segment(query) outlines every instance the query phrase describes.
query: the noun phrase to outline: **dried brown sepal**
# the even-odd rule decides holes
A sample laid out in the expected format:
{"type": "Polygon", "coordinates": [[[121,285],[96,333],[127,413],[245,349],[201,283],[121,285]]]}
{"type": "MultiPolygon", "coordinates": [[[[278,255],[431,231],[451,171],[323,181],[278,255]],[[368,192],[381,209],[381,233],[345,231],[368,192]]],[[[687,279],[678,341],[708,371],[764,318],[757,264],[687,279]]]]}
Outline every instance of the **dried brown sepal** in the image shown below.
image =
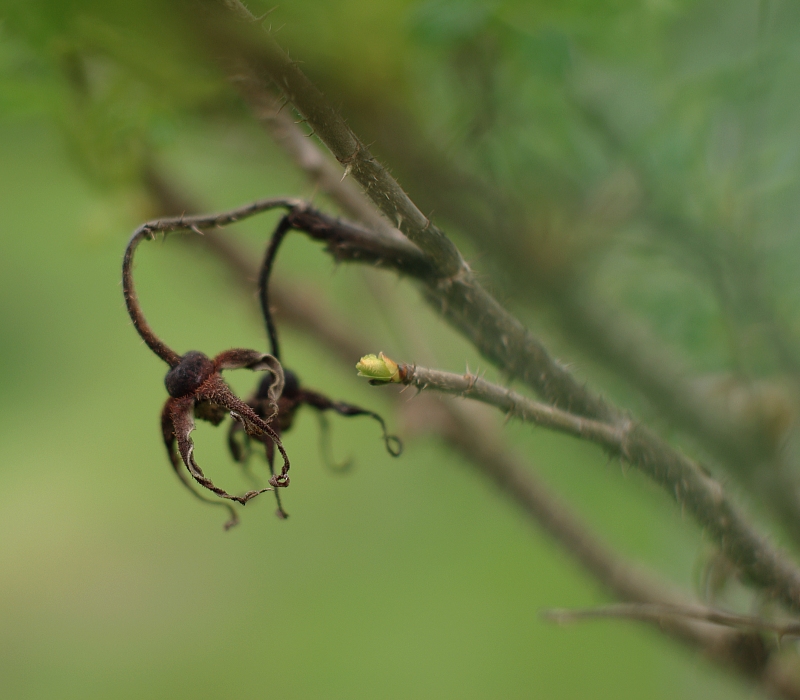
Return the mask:
{"type": "MultiPolygon", "coordinates": [[[[170,458],[175,469],[177,460],[174,447],[176,440],[178,454],[192,477],[197,483],[224,499],[244,504],[269,488],[249,491],[240,496],[231,494],[218,486],[205,474],[194,458],[194,445],[190,435],[195,426],[195,417],[217,424],[226,411],[241,423],[248,435],[255,436],[267,434],[278,447],[284,459],[281,477],[289,470],[289,460],[276,432],[244,402],[234,395],[220,375],[222,368],[248,368],[256,370],[269,370],[274,384],[283,385],[283,372],[276,360],[270,356],[250,350],[235,349],[224,352],[211,360],[197,350],[186,353],[177,365],[171,368],[164,381],[170,394],[162,412],[162,430],[170,458]]],[[[226,524],[226,528],[236,523],[235,512],[233,518],[226,524]]],[[[268,401],[273,407],[272,412],[277,411],[276,403],[268,401]]],[[[180,470],[176,469],[183,482],[186,483],[180,470]]],[[[288,478],[284,480],[288,486],[288,478]]]]}

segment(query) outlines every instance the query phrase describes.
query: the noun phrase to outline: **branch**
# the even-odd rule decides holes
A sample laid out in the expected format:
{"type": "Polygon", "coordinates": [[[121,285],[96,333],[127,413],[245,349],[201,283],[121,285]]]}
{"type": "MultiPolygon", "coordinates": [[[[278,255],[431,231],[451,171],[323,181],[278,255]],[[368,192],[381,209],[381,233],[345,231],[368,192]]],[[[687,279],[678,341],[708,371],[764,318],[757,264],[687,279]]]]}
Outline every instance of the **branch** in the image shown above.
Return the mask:
{"type": "MultiPolygon", "coordinates": [[[[640,602],[641,606],[698,609],[696,605],[674,602],[683,597],[650,574],[633,565],[593,534],[592,529],[554,495],[501,439],[500,434],[491,422],[469,410],[469,406],[431,398],[422,411],[416,401],[412,420],[437,434],[446,444],[491,481],[504,495],[519,506],[526,515],[549,535],[586,571],[619,600],[640,602]]],[[[347,213],[374,230],[380,230],[388,224],[377,214],[362,193],[353,188],[350,180],[340,178],[337,169],[299,127],[266,91],[255,89],[249,97],[255,112],[276,142],[308,177],[347,213]]],[[[757,633],[721,634],[707,626],[693,624],[687,619],[674,618],[670,621],[652,620],[662,631],[690,646],[698,647],[716,662],[749,676],[757,676],[762,684],[780,697],[797,697],[797,689],[773,663],[767,671],[766,661],[770,655],[757,633]]],[[[320,301],[315,297],[303,311],[303,330],[326,342],[328,349],[340,355],[348,364],[355,348],[368,346],[361,332],[346,328],[342,318],[335,325],[340,337],[332,337],[327,329],[331,319],[331,311],[318,312],[309,324],[307,315],[320,301]]],[[[417,337],[409,316],[394,314],[405,337],[417,337]]],[[[296,316],[288,322],[298,325],[296,316]]],[[[405,402],[403,408],[408,412],[409,403],[405,402]]]]}
{"type": "MultiPolygon", "coordinates": [[[[483,289],[465,264],[451,265],[457,257],[449,255],[452,245],[422,217],[399,186],[372,157],[337,113],[293,62],[285,55],[272,38],[254,34],[249,23],[233,42],[225,30],[213,31],[224,26],[223,20],[208,28],[226,47],[236,47],[235,55],[244,58],[255,72],[264,71],[296,107],[340,162],[351,169],[370,197],[426,254],[439,276],[437,284],[427,281],[427,296],[446,318],[477,346],[483,355],[515,377],[520,377],[553,403],[581,415],[625,424],[624,414],[590,393],[547,353],[543,345],[483,289]],[[410,218],[399,215],[409,205],[410,218]]],[[[791,607],[800,607],[800,572],[776,552],[770,551],[765,561],[759,561],[761,539],[736,513],[734,530],[739,530],[733,544],[724,540],[732,526],[726,514],[718,522],[713,506],[717,500],[712,489],[697,488],[694,482],[682,496],[684,485],[677,481],[677,498],[687,505],[743,569],[747,577],[756,585],[776,590],[778,597],[791,607]]],[[[656,460],[647,471],[662,484],[671,486],[673,472],[681,473],[688,463],[690,473],[703,474],[696,466],[643,428],[636,428],[637,443],[629,447],[632,461],[639,466],[656,460]]]]}
{"type": "Polygon", "coordinates": [[[659,624],[669,624],[678,619],[688,619],[708,622],[721,626],[737,629],[759,632],[772,632],[780,638],[787,636],[800,636],[800,622],[791,620],[778,622],[760,617],[741,615],[704,606],[694,605],[688,606],[680,605],[642,603],[624,603],[595,608],[583,609],[554,609],[541,612],[544,618],[557,623],[566,623],[588,619],[609,618],[623,618],[659,624]]]}
{"type": "Polygon", "coordinates": [[[345,167],[346,174],[352,174],[384,215],[429,256],[443,277],[449,277],[468,269],[458,250],[449,240],[414,204],[396,181],[358,138],[316,87],[281,48],[269,33],[264,33],[253,23],[257,20],[238,0],[222,0],[241,19],[245,20],[234,34],[225,34],[232,28],[222,15],[212,28],[217,32],[222,46],[237,46],[257,75],[264,73],[274,82],[305,119],[313,131],[329,148],[338,161],[345,167]]]}
{"type": "MultiPolygon", "coordinates": [[[[273,81],[339,161],[361,183],[370,199],[426,255],[431,272],[426,281],[426,298],[449,322],[474,343],[483,356],[513,377],[521,379],[549,401],[583,415],[610,420],[622,418],[621,412],[614,411],[600,398],[592,394],[561,365],[550,356],[543,344],[509,313],[483,288],[451,242],[421,213],[387,171],[373,158],[332,106],[275,42],[250,20],[233,27],[217,1],[206,0],[206,16],[187,15],[187,21],[201,22],[200,27],[208,38],[207,45],[214,46],[216,58],[222,52],[234,80],[240,79],[243,64],[249,72],[249,85],[266,77],[273,81]]],[[[228,5],[235,4],[240,17],[249,14],[237,1],[229,0],[228,5]]]]}
{"type": "Polygon", "coordinates": [[[593,442],[611,454],[625,459],[661,486],[709,532],[722,551],[740,570],[747,581],[775,596],[790,610],[800,613],[800,571],[786,553],[774,547],[750,525],[744,516],[725,495],[722,485],[710,476],[707,471],[674,449],[644,427],[629,420],[624,424],[610,424],[582,417],[527,398],[507,388],[484,380],[472,374],[461,375],[394,362],[382,355],[383,367],[363,357],[360,369],[362,376],[377,377],[373,383],[399,383],[471,398],[494,406],[507,414],[538,425],[593,442]]]}
{"type": "MultiPolygon", "coordinates": [[[[486,180],[458,168],[453,158],[443,156],[415,123],[414,115],[364,102],[365,93],[359,95],[362,117],[369,122],[372,132],[379,134],[382,148],[396,166],[418,185],[420,207],[436,207],[437,214],[480,245],[485,252],[502,264],[503,273],[512,280],[515,292],[527,292],[528,298],[548,303],[557,313],[559,329],[567,339],[637,390],[677,427],[694,437],[742,482],[749,493],[766,505],[765,510],[778,518],[796,542],[800,544],[800,490],[794,476],[797,459],[782,449],[784,433],[773,419],[775,414],[758,415],[759,403],[752,401],[752,421],[702,393],[684,363],[623,309],[604,299],[601,291],[586,283],[586,270],[574,261],[586,258],[568,250],[570,244],[559,237],[557,249],[542,230],[540,209],[530,214],[530,202],[513,197],[513,187],[501,191],[486,180]]],[[[702,232],[692,230],[689,221],[672,221],[669,226],[679,226],[685,240],[696,243],[702,232]]],[[[775,340],[776,353],[786,355],[786,335],[775,340]]],[[[646,216],[652,215],[646,183],[643,187],[646,216]]],[[[609,221],[588,222],[594,235],[609,221]]],[[[565,218],[574,219],[574,203],[565,218]]],[[[579,220],[566,233],[574,232],[581,225],[579,220]]],[[[772,321],[766,327],[776,332],[772,321]]],[[[619,152],[619,143],[610,147],[619,152]]]]}

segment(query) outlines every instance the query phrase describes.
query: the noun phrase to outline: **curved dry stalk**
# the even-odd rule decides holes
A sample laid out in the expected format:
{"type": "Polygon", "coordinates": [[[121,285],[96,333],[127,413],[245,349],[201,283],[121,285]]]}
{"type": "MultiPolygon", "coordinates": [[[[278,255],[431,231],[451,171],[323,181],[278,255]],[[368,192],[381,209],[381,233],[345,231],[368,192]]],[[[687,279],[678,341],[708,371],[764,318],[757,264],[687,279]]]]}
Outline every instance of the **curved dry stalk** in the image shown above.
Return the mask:
{"type": "Polygon", "coordinates": [[[269,293],[270,286],[268,282],[271,275],[276,255],[285,236],[292,228],[289,218],[285,216],[279,221],[267,247],[262,265],[259,272],[258,284],[261,309],[270,343],[272,355],[280,360],[280,346],[277,331],[270,308],[269,293]]]}
{"type": "MultiPolygon", "coordinates": [[[[151,350],[171,367],[177,366],[182,357],[157,336],[148,323],[141,309],[133,280],[133,265],[135,253],[141,240],[152,240],[157,233],[166,233],[178,231],[193,231],[202,235],[203,229],[213,229],[234,223],[271,209],[280,208],[291,209],[306,206],[302,200],[283,198],[271,198],[258,201],[230,211],[210,215],[169,217],[148,222],[137,228],[132,235],[124,253],[122,271],[123,292],[127,310],[136,330],[151,350]]],[[[146,177],[155,188],[160,180],[154,176],[146,177]]]]}
{"type": "Polygon", "coordinates": [[[193,231],[202,235],[202,230],[223,227],[246,219],[266,211],[280,208],[291,210],[297,207],[303,208],[307,205],[304,200],[293,198],[266,198],[227,211],[203,215],[195,215],[189,216],[183,215],[158,219],[145,223],[134,232],[133,237],[150,237],[159,232],[166,233],[178,231],[193,231]]]}
{"type": "Polygon", "coordinates": [[[127,310],[137,332],[151,350],[171,367],[177,366],[180,361],[180,355],[166,344],[157,336],[148,323],[141,309],[135,289],[133,278],[133,262],[136,249],[142,240],[152,238],[152,233],[143,227],[135,232],[131,238],[126,249],[123,260],[122,275],[123,292],[127,310]]]}

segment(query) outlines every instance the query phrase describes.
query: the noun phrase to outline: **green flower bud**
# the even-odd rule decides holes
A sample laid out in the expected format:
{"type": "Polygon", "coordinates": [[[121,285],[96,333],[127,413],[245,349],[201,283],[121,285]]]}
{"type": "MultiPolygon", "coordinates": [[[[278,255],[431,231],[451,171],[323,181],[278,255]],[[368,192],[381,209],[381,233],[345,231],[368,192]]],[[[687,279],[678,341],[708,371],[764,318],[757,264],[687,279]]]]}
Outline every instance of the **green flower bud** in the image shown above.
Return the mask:
{"type": "Polygon", "coordinates": [[[370,379],[371,383],[398,383],[402,381],[399,369],[398,364],[389,358],[381,352],[378,356],[371,354],[364,356],[357,364],[358,375],[370,379]]]}

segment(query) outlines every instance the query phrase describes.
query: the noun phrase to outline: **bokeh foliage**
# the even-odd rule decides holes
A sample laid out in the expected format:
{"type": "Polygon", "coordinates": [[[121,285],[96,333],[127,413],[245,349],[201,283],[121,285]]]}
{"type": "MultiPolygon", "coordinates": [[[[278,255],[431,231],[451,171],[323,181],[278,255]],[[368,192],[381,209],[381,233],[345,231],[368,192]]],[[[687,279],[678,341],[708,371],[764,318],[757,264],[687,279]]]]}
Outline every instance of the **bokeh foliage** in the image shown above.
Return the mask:
{"type": "MultiPolygon", "coordinates": [[[[538,620],[539,608],[600,602],[604,596],[548,541],[431,438],[411,439],[404,459],[390,462],[371,426],[335,423],[335,449],[356,456],[358,469],[343,479],[320,464],[312,418],[306,415],[286,440],[296,469],[287,498],[290,522],[275,521],[269,502],[248,505],[239,530],[223,534],[217,514],[188,499],[170,473],[156,430],[163,367],[139,344],[123,310],[117,275],[127,232],[155,211],[142,178],[156,166],[211,210],[270,195],[315,196],[313,189],[262,132],[205,47],[183,22],[187,3],[4,1],[0,15],[0,190],[4,214],[0,282],[1,428],[0,680],[11,697],[614,697],[732,697],[747,691],[648,630],[610,622],[560,631],[538,620]]],[[[493,289],[583,376],[642,416],[657,413],[620,374],[595,357],[559,304],[564,294],[586,295],[640,324],[695,374],[787,384],[796,363],[800,124],[798,7],[792,2],[517,2],[292,1],[273,9],[266,1],[249,5],[323,89],[419,203],[459,244],[493,289]]],[[[507,439],[615,545],[687,586],[705,553],[702,537],[654,488],[576,442],[509,425],[507,439]]],[[[172,241],[142,251],[137,273],[147,314],[177,348],[263,347],[263,332],[251,308],[217,263],[172,241]]],[[[347,322],[375,331],[387,352],[407,357],[413,345],[370,297],[370,279],[352,267],[337,270],[312,243],[289,240],[281,271],[322,294],[347,322]]],[[[386,408],[385,398],[363,386],[313,342],[284,329],[291,365],[310,386],[363,405],[386,408]]],[[[412,288],[392,288],[445,369],[482,366],[474,351],[431,316],[412,288]]],[[[236,479],[218,432],[201,426],[196,433],[205,466],[220,481],[236,479]]],[[[257,257],[275,217],[236,233],[257,257]]],[[[235,388],[247,393],[251,377],[232,377],[235,388]]]]}

